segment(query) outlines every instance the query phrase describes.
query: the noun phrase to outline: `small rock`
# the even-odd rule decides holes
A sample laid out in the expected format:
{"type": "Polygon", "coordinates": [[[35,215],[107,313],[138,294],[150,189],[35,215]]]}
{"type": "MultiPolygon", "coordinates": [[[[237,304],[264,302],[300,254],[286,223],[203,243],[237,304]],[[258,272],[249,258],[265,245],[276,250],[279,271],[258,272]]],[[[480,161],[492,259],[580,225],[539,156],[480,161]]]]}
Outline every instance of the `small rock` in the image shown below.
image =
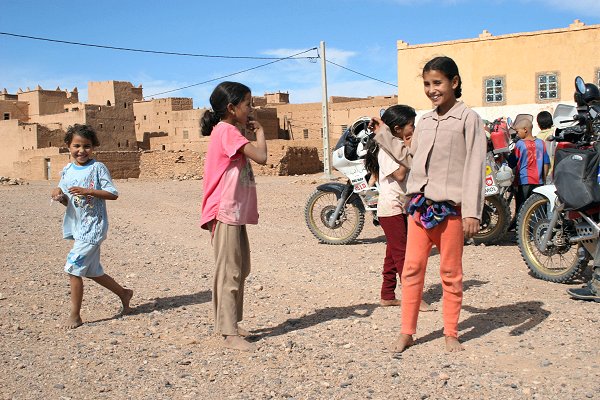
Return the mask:
{"type": "Polygon", "coordinates": [[[65,389],[65,386],[62,384],[55,384],[54,387],[56,389],[61,389],[59,390],[65,389]]]}
{"type": "Polygon", "coordinates": [[[438,379],[444,381],[446,381],[450,379],[450,377],[447,373],[443,372],[439,374],[438,379]]]}

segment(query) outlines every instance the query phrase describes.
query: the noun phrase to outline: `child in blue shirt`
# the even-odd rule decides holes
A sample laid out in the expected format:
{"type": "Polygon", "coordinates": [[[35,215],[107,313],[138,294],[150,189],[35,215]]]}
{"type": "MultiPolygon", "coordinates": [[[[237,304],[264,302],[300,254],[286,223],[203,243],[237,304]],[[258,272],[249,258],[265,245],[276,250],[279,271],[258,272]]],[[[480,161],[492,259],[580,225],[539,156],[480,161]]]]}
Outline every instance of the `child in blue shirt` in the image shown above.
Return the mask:
{"type": "Polygon", "coordinates": [[[69,274],[71,291],[71,311],[66,327],[73,329],[83,324],[80,313],[83,296],[83,277],[89,278],[116,294],[121,299],[122,305],[121,313],[130,311],[129,304],[134,291],[122,287],[111,277],[104,273],[100,260],[100,244],[106,238],[108,223],[105,200],[117,200],[118,193],[112,182],[109,172],[104,164],[91,158],[94,149],[99,143],[96,133],[90,126],[76,124],[68,129],[65,138],[73,162],[64,167],[58,187],[52,191],[51,198],[67,207],[63,223],[63,238],[74,240],[74,246],[68,255],[64,270],[69,274]]]}

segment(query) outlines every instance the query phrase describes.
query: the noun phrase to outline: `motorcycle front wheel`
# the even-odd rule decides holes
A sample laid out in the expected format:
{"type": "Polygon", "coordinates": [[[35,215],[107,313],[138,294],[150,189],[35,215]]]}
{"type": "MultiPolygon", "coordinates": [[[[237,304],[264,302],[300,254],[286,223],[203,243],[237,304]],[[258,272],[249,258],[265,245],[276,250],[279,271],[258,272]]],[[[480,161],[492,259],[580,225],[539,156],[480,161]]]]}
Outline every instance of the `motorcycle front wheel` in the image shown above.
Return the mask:
{"type": "Polygon", "coordinates": [[[506,233],[510,223],[510,209],[504,197],[499,195],[487,197],[486,196],[480,226],[480,231],[472,237],[476,245],[477,244],[492,244],[497,242],[503,238],[506,233]]]}
{"type": "Polygon", "coordinates": [[[541,251],[541,242],[548,228],[552,215],[550,209],[550,203],[547,198],[539,194],[533,194],[522,206],[518,216],[516,233],[520,252],[532,274],[539,279],[559,283],[569,283],[579,278],[586,268],[588,259],[582,255],[585,250],[578,245],[569,243],[569,229],[564,218],[560,217],[550,242],[545,250],[541,251]]]}
{"type": "Polygon", "coordinates": [[[328,226],[329,217],[334,213],[338,200],[336,193],[316,190],[309,198],[305,207],[305,220],[309,229],[320,242],[333,245],[341,245],[349,243],[356,239],[359,235],[363,228],[365,218],[364,213],[354,203],[346,203],[333,227],[328,226]]]}

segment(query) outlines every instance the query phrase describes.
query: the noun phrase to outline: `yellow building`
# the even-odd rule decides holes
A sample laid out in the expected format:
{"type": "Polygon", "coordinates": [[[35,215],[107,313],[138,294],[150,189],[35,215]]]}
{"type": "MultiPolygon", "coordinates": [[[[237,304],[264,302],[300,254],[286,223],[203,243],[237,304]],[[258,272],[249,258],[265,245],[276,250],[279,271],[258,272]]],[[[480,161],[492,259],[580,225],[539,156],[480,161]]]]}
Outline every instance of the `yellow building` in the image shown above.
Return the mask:
{"type": "Polygon", "coordinates": [[[424,95],[421,74],[424,64],[433,57],[443,55],[451,57],[458,65],[462,80],[462,100],[486,119],[493,119],[500,116],[514,116],[519,113],[529,113],[535,115],[542,110],[552,111],[557,103],[573,103],[574,79],[579,75],[587,82],[600,83],[600,25],[586,25],[576,19],[568,28],[511,34],[495,36],[485,30],[477,38],[416,45],[410,45],[401,40],[397,41],[398,63],[398,103],[409,104],[419,110],[431,109],[430,100],[424,95]]]}

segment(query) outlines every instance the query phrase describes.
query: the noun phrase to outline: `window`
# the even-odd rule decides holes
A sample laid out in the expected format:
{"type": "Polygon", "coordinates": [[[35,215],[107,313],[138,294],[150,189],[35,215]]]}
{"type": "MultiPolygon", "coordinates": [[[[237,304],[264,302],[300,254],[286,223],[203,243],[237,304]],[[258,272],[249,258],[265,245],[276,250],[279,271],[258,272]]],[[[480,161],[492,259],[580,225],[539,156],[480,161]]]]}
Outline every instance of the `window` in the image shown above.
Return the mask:
{"type": "Polygon", "coordinates": [[[348,127],[347,125],[341,125],[341,134],[345,134],[344,133],[348,127]]]}
{"type": "Polygon", "coordinates": [[[103,123],[99,123],[99,128],[102,129],[103,127],[103,123]]]}
{"type": "Polygon", "coordinates": [[[10,120],[10,113],[3,113],[3,120],[10,120]]]}
{"type": "Polygon", "coordinates": [[[126,147],[129,147],[129,140],[126,140],[126,147]]]}
{"type": "Polygon", "coordinates": [[[600,69],[599,67],[596,71],[596,85],[600,87],[600,69]]]}
{"type": "Polygon", "coordinates": [[[492,77],[484,79],[484,95],[485,103],[500,103],[504,102],[504,77],[492,77]]]}
{"type": "Polygon", "coordinates": [[[304,139],[308,139],[309,135],[308,134],[308,129],[303,129],[303,137],[304,139]]]}
{"type": "Polygon", "coordinates": [[[147,120],[147,118],[145,114],[143,117],[144,120],[147,120]]]}
{"type": "Polygon", "coordinates": [[[558,77],[556,73],[548,73],[546,74],[539,74],[537,79],[538,85],[538,100],[545,101],[550,100],[554,100],[558,99],[558,77]]]}
{"type": "Polygon", "coordinates": [[[188,130],[183,130],[183,139],[188,139],[188,136],[189,138],[188,130]]]}
{"type": "Polygon", "coordinates": [[[109,99],[106,104],[107,106],[111,106],[111,103],[109,99]]]}
{"type": "Polygon", "coordinates": [[[127,108],[127,102],[124,102],[124,108],[127,108]]]}

